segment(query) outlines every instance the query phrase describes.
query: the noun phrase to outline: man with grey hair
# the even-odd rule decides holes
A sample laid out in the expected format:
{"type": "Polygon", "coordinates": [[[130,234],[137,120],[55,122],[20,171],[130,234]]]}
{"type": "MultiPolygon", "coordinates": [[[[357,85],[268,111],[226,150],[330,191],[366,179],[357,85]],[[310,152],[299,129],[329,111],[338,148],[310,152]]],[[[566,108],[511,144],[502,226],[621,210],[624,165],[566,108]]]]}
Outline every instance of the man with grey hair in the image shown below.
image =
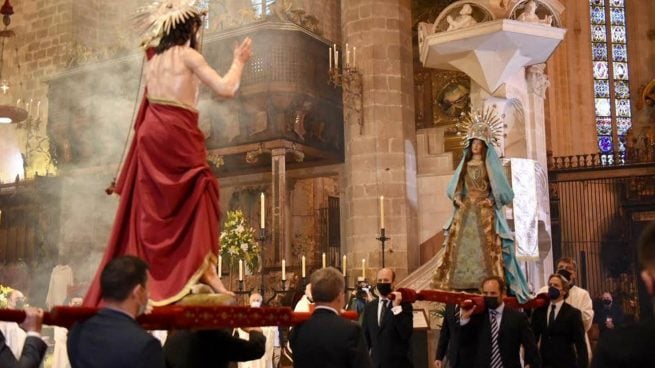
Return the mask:
{"type": "Polygon", "coordinates": [[[344,367],[371,368],[371,362],[366,347],[361,327],[356,323],[340,317],[339,312],[345,302],[345,282],[341,272],[332,267],[318,269],[311,275],[312,295],[316,308],[310,319],[294,328],[290,337],[290,342],[293,354],[295,368],[321,368],[344,367]]]}

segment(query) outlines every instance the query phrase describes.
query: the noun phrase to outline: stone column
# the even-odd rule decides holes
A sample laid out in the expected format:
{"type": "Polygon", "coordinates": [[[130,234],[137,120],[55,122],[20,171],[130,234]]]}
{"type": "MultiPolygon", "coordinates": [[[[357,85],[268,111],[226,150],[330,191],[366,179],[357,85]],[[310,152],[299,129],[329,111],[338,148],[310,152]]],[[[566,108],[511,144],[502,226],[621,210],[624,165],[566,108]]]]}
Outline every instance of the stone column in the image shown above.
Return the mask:
{"type": "Polygon", "coordinates": [[[526,68],[527,76],[529,115],[526,120],[527,157],[537,161],[545,168],[547,168],[547,155],[546,138],[544,101],[546,96],[546,91],[550,84],[548,77],[544,71],[547,64],[536,64],[526,68]]]}
{"type": "Polygon", "coordinates": [[[353,259],[351,274],[361,275],[361,259],[366,257],[369,280],[375,277],[375,272],[381,265],[381,245],[377,239],[380,227],[378,196],[385,196],[385,221],[386,235],[392,239],[386,243],[386,264],[394,267],[400,279],[419,265],[419,250],[417,224],[417,191],[414,108],[411,6],[411,0],[358,0],[360,1],[341,1],[343,33],[342,46],[358,47],[356,66],[363,74],[363,129],[347,115],[345,123],[345,182],[342,212],[344,227],[344,250],[349,259],[353,259]]]}
{"type": "Polygon", "coordinates": [[[286,172],[286,148],[276,148],[271,150],[272,168],[272,190],[271,207],[272,211],[271,250],[268,254],[267,258],[272,259],[274,264],[278,264],[285,256],[286,250],[287,228],[286,224],[287,214],[287,209],[286,205],[287,199],[286,172]]]}

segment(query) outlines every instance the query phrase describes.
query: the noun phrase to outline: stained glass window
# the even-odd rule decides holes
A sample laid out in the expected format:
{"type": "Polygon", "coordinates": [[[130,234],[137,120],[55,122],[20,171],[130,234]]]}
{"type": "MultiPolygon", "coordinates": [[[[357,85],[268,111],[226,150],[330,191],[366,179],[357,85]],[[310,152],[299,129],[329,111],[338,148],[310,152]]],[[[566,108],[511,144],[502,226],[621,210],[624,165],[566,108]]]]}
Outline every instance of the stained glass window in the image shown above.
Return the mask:
{"type": "Polygon", "coordinates": [[[625,137],[631,126],[631,111],[628,66],[628,57],[626,41],[626,20],[624,0],[589,0],[590,9],[592,51],[595,103],[596,129],[599,149],[602,154],[602,163],[614,164],[614,153],[618,153],[616,158],[620,164],[625,161],[625,137]]]}

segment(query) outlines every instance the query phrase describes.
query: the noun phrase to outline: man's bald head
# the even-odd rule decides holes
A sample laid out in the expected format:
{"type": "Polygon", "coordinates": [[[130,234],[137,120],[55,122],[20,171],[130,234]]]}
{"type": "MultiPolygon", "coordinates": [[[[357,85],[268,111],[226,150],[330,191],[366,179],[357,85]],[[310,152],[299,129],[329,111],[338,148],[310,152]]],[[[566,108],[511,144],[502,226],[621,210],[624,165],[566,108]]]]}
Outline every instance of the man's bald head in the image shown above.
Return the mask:
{"type": "Polygon", "coordinates": [[[393,283],[395,280],[396,276],[394,271],[390,268],[383,268],[378,271],[377,276],[377,282],[380,283],[393,283]]]}

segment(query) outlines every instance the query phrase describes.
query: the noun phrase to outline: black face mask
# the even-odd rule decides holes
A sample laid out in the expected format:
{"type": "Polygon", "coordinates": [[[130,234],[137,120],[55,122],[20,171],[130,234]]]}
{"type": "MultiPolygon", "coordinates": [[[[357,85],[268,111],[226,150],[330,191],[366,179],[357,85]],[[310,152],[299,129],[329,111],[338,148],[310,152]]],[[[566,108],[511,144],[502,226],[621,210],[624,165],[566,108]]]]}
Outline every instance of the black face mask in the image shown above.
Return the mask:
{"type": "Polygon", "coordinates": [[[391,293],[392,291],[391,283],[378,283],[376,286],[377,289],[379,294],[384,297],[385,297],[391,293]]]}
{"type": "Polygon", "coordinates": [[[494,309],[494,310],[498,308],[500,304],[498,297],[494,296],[484,296],[484,302],[487,309],[494,309]]]}
{"type": "Polygon", "coordinates": [[[550,300],[555,300],[559,298],[561,294],[560,290],[556,288],[551,286],[548,290],[548,296],[550,300]]]}
{"type": "Polygon", "coordinates": [[[608,299],[603,299],[603,304],[608,307],[612,304],[612,300],[608,299]]]}

